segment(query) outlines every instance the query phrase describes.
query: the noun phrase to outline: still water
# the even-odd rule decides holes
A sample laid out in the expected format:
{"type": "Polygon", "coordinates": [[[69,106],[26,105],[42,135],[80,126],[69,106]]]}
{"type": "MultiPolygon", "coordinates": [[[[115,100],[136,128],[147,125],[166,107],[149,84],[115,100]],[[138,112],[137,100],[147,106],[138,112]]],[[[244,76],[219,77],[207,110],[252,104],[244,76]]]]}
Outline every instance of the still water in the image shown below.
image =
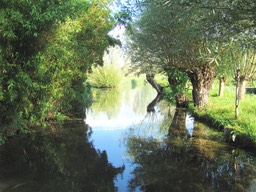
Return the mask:
{"type": "Polygon", "coordinates": [[[91,108],[87,110],[85,121],[68,121],[61,125],[54,125],[42,131],[10,139],[6,144],[0,147],[0,192],[52,192],[93,192],[98,191],[107,192],[118,191],[122,192],[145,191],[159,192],[178,191],[192,191],[199,192],[208,191],[212,192],[239,191],[256,191],[256,158],[254,154],[226,145],[222,133],[217,132],[194,120],[189,114],[182,110],[176,110],[157,97],[155,91],[148,85],[131,89],[121,90],[94,91],[95,100],[91,108]]]}

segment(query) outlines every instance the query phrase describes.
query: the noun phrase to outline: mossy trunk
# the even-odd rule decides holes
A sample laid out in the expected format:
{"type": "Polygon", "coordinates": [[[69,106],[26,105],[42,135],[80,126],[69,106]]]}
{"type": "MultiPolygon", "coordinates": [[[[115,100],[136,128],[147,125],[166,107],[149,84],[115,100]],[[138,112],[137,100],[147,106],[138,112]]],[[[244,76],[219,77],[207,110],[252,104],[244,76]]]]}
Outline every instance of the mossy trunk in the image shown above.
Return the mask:
{"type": "Polygon", "coordinates": [[[224,78],[223,76],[219,78],[219,96],[222,97],[224,96],[225,80],[225,76],[224,78]]]}
{"type": "Polygon", "coordinates": [[[163,87],[155,82],[154,78],[154,74],[146,74],[146,79],[151,86],[156,90],[158,94],[161,94],[163,90],[163,87]]]}
{"type": "Polygon", "coordinates": [[[208,100],[209,92],[212,86],[214,80],[216,76],[216,69],[215,65],[200,65],[202,66],[194,67],[188,74],[188,75],[192,84],[193,88],[192,92],[194,105],[200,107],[200,108],[205,106],[208,102],[208,100]]]}

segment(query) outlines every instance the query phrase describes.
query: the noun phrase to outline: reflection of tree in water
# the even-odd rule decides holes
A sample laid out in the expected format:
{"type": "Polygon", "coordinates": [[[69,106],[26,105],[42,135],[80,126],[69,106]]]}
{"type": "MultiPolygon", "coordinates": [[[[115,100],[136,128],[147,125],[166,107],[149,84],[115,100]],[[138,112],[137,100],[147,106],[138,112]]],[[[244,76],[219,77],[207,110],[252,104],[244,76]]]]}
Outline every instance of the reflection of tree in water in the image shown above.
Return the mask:
{"type": "Polygon", "coordinates": [[[216,137],[215,133],[204,128],[200,128],[196,126],[192,138],[188,139],[186,129],[182,128],[185,124],[184,117],[183,111],[176,111],[174,121],[181,121],[179,126],[176,122],[171,124],[169,131],[170,136],[166,138],[165,142],[159,142],[152,138],[137,137],[132,134],[128,135],[127,140],[127,148],[128,154],[133,158],[134,163],[138,165],[133,172],[134,178],[129,181],[130,190],[134,191],[138,186],[144,191],[226,191],[245,191],[252,179],[255,178],[255,158],[244,152],[236,149],[227,148],[223,145],[210,139],[216,137]]]}
{"type": "Polygon", "coordinates": [[[129,133],[127,135],[132,134],[137,137],[151,137],[160,140],[162,139],[168,128],[166,125],[168,125],[170,121],[170,116],[171,118],[173,112],[170,110],[171,108],[161,103],[162,99],[160,95],[158,95],[145,107],[144,108],[144,115],[146,110],[147,112],[146,114],[140,123],[132,126],[129,133]]]}
{"type": "Polygon", "coordinates": [[[122,171],[121,169],[115,168],[108,162],[106,151],[101,152],[97,151],[88,139],[89,135],[85,135],[87,128],[82,124],[75,125],[71,124],[69,126],[55,132],[48,133],[42,132],[20,138],[11,139],[6,145],[1,148],[0,155],[0,191],[29,192],[39,191],[46,192],[50,191],[55,192],[102,191],[115,191],[113,180],[116,175],[122,171]]]}
{"type": "Polygon", "coordinates": [[[140,115],[145,113],[145,109],[147,104],[147,100],[149,102],[155,94],[155,90],[154,90],[148,85],[144,86],[135,88],[137,89],[129,90],[112,89],[100,90],[94,89],[93,92],[94,98],[94,102],[93,102],[91,107],[93,115],[98,115],[102,112],[106,113],[108,118],[111,119],[115,117],[119,114],[121,108],[122,102],[126,105],[131,106],[136,114],[140,115]]]}
{"type": "Polygon", "coordinates": [[[168,135],[170,137],[174,137],[187,139],[189,137],[189,133],[187,128],[186,127],[186,123],[187,113],[184,109],[180,108],[177,108],[175,111],[175,113],[171,124],[169,128],[168,135]]]}
{"type": "Polygon", "coordinates": [[[118,89],[107,89],[105,90],[94,90],[95,100],[92,105],[91,108],[92,108],[94,113],[106,112],[107,115],[110,120],[113,116],[114,117],[119,114],[121,103],[121,97],[120,90],[118,89]]]}
{"type": "Polygon", "coordinates": [[[156,91],[148,84],[144,85],[146,86],[138,87],[134,88],[136,89],[124,91],[124,95],[123,95],[125,103],[128,103],[138,115],[142,115],[145,113],[145,109],[148,101],[149,103],[156,94],[156,91]]]}

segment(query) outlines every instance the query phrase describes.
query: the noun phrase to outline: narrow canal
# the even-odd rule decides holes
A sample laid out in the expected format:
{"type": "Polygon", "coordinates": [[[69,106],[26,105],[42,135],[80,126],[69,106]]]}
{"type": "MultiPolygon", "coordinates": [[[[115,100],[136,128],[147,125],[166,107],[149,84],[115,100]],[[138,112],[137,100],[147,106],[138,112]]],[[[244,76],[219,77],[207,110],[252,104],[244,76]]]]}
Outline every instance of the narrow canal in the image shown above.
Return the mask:
{"type": "Polygon", "coordinates": [[[148,85],[124,90],[106,90],[94,93],[94,102],[91,107],[86,113],[85,121],[68,121],[62,126],[56,125],[39,132],[25,135],[11,139],[4,145],[0,147],[0,192],[32,192],[36,191],[47,192],[51,191],[70,192],[89,192],[99,191],[106,192],[116,191],[120,192],[147,191],[159,192],[180,191],[198,192],[205,191],[215,192],[236,191],[256,191],[256,158],[254,154],[227,145],[222,133],[216,131],[196,121],[183,110],[178,110],[156,97],[156,92],[148,85]]]}

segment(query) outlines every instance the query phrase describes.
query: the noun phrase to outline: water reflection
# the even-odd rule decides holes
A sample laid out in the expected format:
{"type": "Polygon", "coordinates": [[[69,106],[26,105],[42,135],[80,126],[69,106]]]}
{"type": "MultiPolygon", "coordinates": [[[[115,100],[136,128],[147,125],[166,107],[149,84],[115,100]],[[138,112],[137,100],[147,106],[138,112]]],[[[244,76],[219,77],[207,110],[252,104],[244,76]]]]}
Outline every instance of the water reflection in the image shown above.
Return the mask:
{"type": "Polygon", "coordinates": [[[168,134],[169,138],[173,137],[174,138],[188,139],[188,138],[192,137],[194,128],[194,119],[191,115],[187,113],[185,109],[181,108],[177,108],[175,111],[175,113],[172,121],[169,128],[168,134]]]}
{"type": "Polygon", "coordinates": [[[121,102],[121,94],[119,89],[106,89],[102,91],[97,89],[94,89],[93,91],[94,101],[91,108],[92,108],[95,114],[93,115],[99,115],[100,112],[104,110],[105,113],[108,119],[112,118],[119,114],[121,102]]]}
{"type": "Polygon", "coordinates": [[[71,192],[118,191],[122,192],[131,191],[176,191],[255,191],[256,181],[255,156],[244,151],[226,146],[222,133],[214,131],[193,120],[184,110],[176,110],[175,107],[169,106],[157,96],[155,91],[148,86],[137,88],[130,90],[111,90],[95,93],[95,100],[91,109],[87,111],[87,117],[85,121],[91,128],[87,127],[83,122],[66,123],[62,127],[54,126],[44,131],[12,139],[0,148],[0,191],[28,192],[37,191],[71,192]]]}
{"type": "Polygon", "coordinates": [[[246,191],[253,188],[252,184],[256,176],[255,171],[256,166],[255,158],[249,154],[237,149],[230,148],[216,141],[224,139],[220,133],[213,131],[201,124],[196,123],[194,128],[192,137],[186,126],[187,119],[186,114],[183,110],[176,110],[166,138],[164,142],[158,142],[156,139],[147,137],[139,137],[131,131],[127,136],[127,152],[137,166],[133,171],[133,177],[129,182],[130,192],[138,188],[142,191],[228,191],[246,191]]]}
{"type": "MultiPolygon", "coordinates": [[[[153,90],[150,85],[146,85],[142,87],[136,87],[130,90],[128,89],[120,91],[120,95],[121,101],[118,108],[119,113],[112,116],[111,117],[107,115],[108,108],[105,108],[104,105],[101,105],[101,99],[99,96],[96,100],[96,106],[101,106],[101,108],[96,108],[92,107],[87,113],[85,121],[92,129],[93,133],[91,139],[95,147],[101,150],[106,150],[110,162],[115,166],[125,166],[125,169],[123,173],[117,176],[115,183],[119,191],[127,191],[128,183],[132,176],[130,172],[134,169],[135,166],[131,160],[131,158],[126,155],[126,145],[123,139],[127,130],[128,130],[132,127],[138,127],[145,126],[145,123],[148,122],[147,126],[152,125],[158,123],[158,120],[161,119],[162,115],[159,111],[157,116],[147,116],[147,107],[150,102],[155,98],[156,94],[155,90],[153,90]],[[154,118],[154,122],[153,124],[152,118],[154,118]]],[[[112,106],[115,100],[109,100],[108,105],[112,106]]],[[[140,129],[133,129],[134,131],[138,131],[140,129]]],[[[105,90],[101,93],[104,94],[105,90]]]]}
{"type": "Polygon", "coordinates": [[[147,112],[150,113],[155,113],[156,112],[155,108],[158,103],[162,100],[161,95],[157,94],[157,95],[147,106],[147,112]]]}
{"type": "Polygon", "coordinates": [[[21,137],[12,139],[2,146],[0,152],[0,191],[25,192],[33,192],[37,191],[48,192],[59,192],[96,191],[116,191],[113,180],[118,173],[122,172],[122,168],[115,168],[109,163],[106,151],[101,152],[94,148],[93,144],[89,141],[90,134],[83,122],[81,123],[71,124],[69,123],[64,125],[65,128],[55,127],[51,127],[51,130],[37,133],[29,135],[25,135],[21,137]]]}
{"type": "Polygon", "coordinates": [[[144,116],[148,105],[152,100],[155,97],[156,93],[150,86],[151,85],[147,85],[142,87],[137,87],[133,89],[129,90],[124,90],[112,89],[100,91],[95,97],[95,102],[93,103],[91,108],[87,110],[85,122],[91,126],[94,131],[99,129],[104,130],[108,129],[111,130],[121,129],[125,129],[132,124],[136,124],[140,123],[144,116]]]}
{"type": "MultiPolygon", "coordinates": [[[[115,183],[119,191],[210,191],[245,191],[253,190],[256,178],[255,171],[255,167],[256,163],[253,155],[237,149],[227,147],[223,140],[223,135],[210,129],[202,124],[195,122],[193,118],[182,109],[177,110],[173,107],[166,105],[156,93],[152,94],[151,89],[147,87],[141,89],[137,88],[120,92],[121,100],[119,107],[119,113],[110,117],[106,115],[106,111],[105,107],[93,109],[88,113],[86,121],[92,128],[93,132],[91,139],[97,149],[106,150],[110,161],[116,166],[125,166],[125,170],[122,174],[117,176],[115,183]]],[[[110,101],[109,103],[110,107],[114,101],[110,101]]]]}

